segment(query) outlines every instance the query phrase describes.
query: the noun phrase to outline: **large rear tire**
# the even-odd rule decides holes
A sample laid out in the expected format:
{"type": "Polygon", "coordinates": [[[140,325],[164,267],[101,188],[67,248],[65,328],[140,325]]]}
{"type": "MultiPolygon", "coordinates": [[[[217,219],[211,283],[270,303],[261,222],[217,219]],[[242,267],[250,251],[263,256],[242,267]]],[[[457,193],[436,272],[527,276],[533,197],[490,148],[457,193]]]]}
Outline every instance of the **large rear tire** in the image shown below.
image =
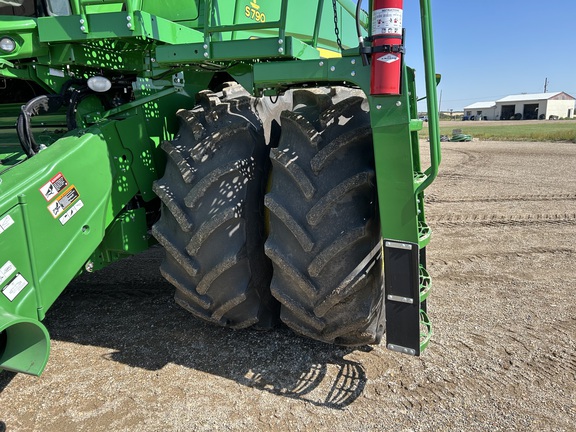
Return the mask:
{"type": "Polygon", "coordinates": [[[232,86],[219,95],[206,91],[199,94],[200,105],[192,110],[182,110],[177,113],[182,125],[174,141],[165,141],[161,146],[168,156],[165,175],[154,184],[154,190],[163,202],[161,218],[152,228],[153,235],[166,250],[166,256],[161,266],[162,275],[176,287],[175,301],[196,316],[219,325],[235,328],[245,328],[255,324],[263,328],[272,327],[277,319],[279,305],[270,294],[271,264],[264,252],[265,235],[263,198],[269,171],[269,149],[266,145],[260,121],[252,108],[254,99],[245,93],[238,96],[238,86],[232,86]]]}
{"type": "Polygon", "coordinates": [[[340,93],[324,94],[320,92],[294,91],[294,112],[284,111],[281,116],[282,131],[278,148],[272,150],[272,174],[270,191],[264,200],[270,215],[266,253],[272,260],[274,270],[271,285],[272,295],[281,302],[281,320],[298,333],[325,342],[347,345],[360,345],[380,342],[384,329],[381,239],[377,200],[371,130],[368,112],[362,109],[364,98],[356,96],[346,97],[338,103],[333,103],[334,97],[343,98],[340,93]]]}

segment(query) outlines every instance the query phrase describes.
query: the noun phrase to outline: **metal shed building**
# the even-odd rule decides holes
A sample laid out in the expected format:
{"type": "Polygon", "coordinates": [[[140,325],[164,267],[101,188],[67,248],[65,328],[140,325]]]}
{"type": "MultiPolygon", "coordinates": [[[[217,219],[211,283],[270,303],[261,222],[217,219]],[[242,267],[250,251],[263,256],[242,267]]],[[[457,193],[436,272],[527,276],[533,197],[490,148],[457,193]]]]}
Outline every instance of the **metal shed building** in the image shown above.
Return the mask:
{"type": "Polygon", "coordinates": [[[464,107],[464,118],[471,120],[496,120],[496,102],[492,101],[488,102],[478,102],[468,106],[464,107]]]}
{"type": "Polygon", "coordinates": [[[575,98],[564,92],[557,92],[553,93],[545,93],[529,94],[511,95],[496,101],[495,114],[496,119],[506,120],[519,117],[526,120],[535,119],[566,118],[574,118],[575,114],[575,98]]]}

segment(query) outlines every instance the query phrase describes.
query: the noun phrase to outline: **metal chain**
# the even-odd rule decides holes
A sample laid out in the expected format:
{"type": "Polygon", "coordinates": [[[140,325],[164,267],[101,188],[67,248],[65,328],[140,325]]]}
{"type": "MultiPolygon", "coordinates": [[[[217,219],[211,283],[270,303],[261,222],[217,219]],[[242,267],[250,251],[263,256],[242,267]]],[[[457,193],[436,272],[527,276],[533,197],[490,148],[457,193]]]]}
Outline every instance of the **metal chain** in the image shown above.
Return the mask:
{"type": "Polygon", "coordinates": [[[334,27],[336,38],[336,40],[337,44],[341,51],[343,51],[343,48],[342,43],[340,37],[340,32],[338,26],[337,2],[336,0],[332,0],[333,7],[334,13],[334,27]]]}

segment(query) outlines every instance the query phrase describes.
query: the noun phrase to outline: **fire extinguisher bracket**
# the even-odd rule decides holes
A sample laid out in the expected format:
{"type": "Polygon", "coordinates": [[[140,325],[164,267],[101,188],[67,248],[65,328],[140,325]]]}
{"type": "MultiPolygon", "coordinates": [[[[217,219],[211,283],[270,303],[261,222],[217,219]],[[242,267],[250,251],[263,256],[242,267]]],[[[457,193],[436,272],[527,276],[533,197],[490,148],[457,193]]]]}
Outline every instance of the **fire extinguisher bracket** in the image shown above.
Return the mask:
{"type": "Polygon", "coordinates": [[[361,54],[365,54],[370,55],[374,53],[398,53],[405,54],[405,50],[404,45],[400,44],[390,45],[389,43],[384,45],[377,46],[371,47],[362,47],[361,54]]]}
{"type": "Polygon", "coordinates": [[[376,35],[370,36],[365,38],[365,40],[369,42],[373,42],[380,39],[392,39],[396,40],[401,37],[402,39],[403,37],[403,33],[402,35],[398,35],[394,34],[395,35],[383,34],[379,34],[381,35],[376,35]]]}

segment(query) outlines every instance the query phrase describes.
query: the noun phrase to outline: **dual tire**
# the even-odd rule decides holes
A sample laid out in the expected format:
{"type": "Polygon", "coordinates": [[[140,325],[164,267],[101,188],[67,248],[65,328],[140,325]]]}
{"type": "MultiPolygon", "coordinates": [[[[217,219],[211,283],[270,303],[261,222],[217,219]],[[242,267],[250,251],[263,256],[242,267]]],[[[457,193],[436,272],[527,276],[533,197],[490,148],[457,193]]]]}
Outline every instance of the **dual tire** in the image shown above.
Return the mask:
{"type": "Polygon", "coordinates": [[[270,328],[280,320],[299,334],[329,343],[359,345],[379,342],[384,331],[381,244],[371,132],[368,112],[362,109],[364,98],[337,91],[294,91],[289,94],[289,110],[283,110],[278,120],[282,126],[264,134],[263,124],[270,124],[257,100],[233,86],[220,93],[201,92],[196,109],[179,111],[180,129],[175,139],[161,144],[169,159],[164,176],[155,183],[154,190],[163,202],[161,218],[152,228],[153,234],[167,252],[160,269],[164,277],[175,286],[177,303],[198,317],[222,326],[237,328],[251,327],[270,328]]]}

